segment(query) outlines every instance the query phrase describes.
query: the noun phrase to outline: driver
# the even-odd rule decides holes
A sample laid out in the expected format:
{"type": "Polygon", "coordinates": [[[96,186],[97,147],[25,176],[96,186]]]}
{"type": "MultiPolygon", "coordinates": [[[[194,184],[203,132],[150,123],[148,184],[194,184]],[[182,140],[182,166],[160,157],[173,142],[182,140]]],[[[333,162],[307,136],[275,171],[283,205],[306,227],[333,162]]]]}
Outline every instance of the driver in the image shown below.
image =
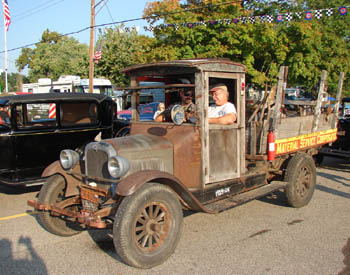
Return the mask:
{"type": "MultiPolygon", "coordinates": [[[[195,106],[192,100],[193,100],[194,92],[193,90],[185,90],[187,91],[181,90],[183,91],[180,91],[181,102],[178,102],[173,105],[181,105],[184,110],[185,114],[184,122],[185,122],[191,118],[194,114],[195,110],[195,106]]],[[[156,122],[160,122],[165,121],[164,111],[162,112],[157,113],[159,111],[156,111],[157,115],[155,115],[154,119],[156,122]]]]}

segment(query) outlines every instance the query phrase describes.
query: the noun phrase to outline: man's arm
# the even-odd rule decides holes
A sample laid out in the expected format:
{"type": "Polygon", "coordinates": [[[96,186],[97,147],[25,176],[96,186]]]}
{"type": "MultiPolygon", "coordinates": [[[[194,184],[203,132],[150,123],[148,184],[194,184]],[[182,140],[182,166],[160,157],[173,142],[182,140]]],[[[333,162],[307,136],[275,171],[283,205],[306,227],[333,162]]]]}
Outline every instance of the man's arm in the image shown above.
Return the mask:
{"type": "Polygon", "coordinates": [[[230,113],[223,116],[215,118],[208,118],[209,125],[210,124],[219,124],[228,125],[233,124],[236,120],[236,114],[234,113],[230,113]]]}

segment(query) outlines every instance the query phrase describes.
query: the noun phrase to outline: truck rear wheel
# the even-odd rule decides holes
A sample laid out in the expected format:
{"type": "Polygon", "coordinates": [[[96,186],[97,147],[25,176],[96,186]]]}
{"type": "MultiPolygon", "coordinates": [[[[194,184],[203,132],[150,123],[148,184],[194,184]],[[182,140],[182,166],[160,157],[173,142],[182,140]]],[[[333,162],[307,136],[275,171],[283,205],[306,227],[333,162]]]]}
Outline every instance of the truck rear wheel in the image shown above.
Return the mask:
{"type": "Polygon", "coordinates": [[[286,197],[289,204],[294,207],[298,208],[307,205],[311,199],[313,195],[316,184],[316,169],[315,164],[312,158],[306,154],[296,154],[288,163],[286,171],[284,180],[289,183],[286,189],[286,197]]]}
{"type": "Polygon", "coordinates": [[[179,241],[182,229],[183,219],[183,215],[180,202],[174,193],[169,187],[155,183],[146,183],[132,195],[124,198],[119,207],[115,217],[113,232],[114,243],[117,253],[124,262],[132,266],[140,268],[150,268],[160,264],[166,260],[174,251],[179,241]]]}
{"type": "MultiPolygon", "coordinates": [[[[39,211],[38,215],[41,225],[48,231],[56,235],[63,236],[71,236],[80,233],[83,229],[78,222],[75,222],[64,216],[54,215],[51,214],[51,211],[39,211]]],[[[65,180],[62,176],[58,175],[50,176],[47,181],[43,186],[40,191],[38,198],[38,202],[42,204],[54,204],[64,200],[66,198],[65,195],[66,184],[65,180]]],[[[78,211],[78,206],[70,206],[68,210],[74,211],[78,211]]]]}

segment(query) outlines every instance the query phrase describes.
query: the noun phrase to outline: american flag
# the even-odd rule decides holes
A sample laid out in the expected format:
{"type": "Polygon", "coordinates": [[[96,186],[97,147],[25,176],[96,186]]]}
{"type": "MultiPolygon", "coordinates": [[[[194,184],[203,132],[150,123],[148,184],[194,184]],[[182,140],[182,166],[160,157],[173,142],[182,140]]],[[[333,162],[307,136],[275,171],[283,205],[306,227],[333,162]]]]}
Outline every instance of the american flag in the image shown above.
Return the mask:
{"type": "Polygon", "coordinates": [[[11,23],[9,7],[8,6],[7,0],[2,0],[3,8],[4,17],[5,21],[4,20],[5,24],[6,31],[8,31],[10,23],[11,23]]]}
{"type": "Polygon", "coordinates": [[[93,57],[93,61],[96,63],[100,63],[99,62],[101,58],[101,51],[102,43],[100,43],[97,50],[96,51],[93,57]]]}

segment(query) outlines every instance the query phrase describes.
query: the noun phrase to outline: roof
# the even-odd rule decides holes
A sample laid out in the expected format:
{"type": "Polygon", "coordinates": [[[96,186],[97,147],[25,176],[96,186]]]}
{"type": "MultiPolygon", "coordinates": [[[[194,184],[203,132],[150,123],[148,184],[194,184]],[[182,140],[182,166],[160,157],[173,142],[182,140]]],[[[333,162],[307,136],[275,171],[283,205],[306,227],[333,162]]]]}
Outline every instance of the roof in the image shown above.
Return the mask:
{"type": "Polygon", "coordinates": [[[244,65],[239,63],[234,62],[228,59],[190,59],[188,60],[164,61],[145,64],[141,64],[128,67],[122,70],[122,72],[135,75],[144,75],[142,74],[155,75],[177,74],[184,73],[193,73],[199,71],[229,72],[234,72],[245,73],[246,69],[244,65]]]}
{"type": "Polygon", "coordinates": [[[12,95],[0,96],[0,104],[8,104],[23,103],[34,102],[36,103],[41,102],[45,102],[53,100],[58,101],[95,101],[100,102],[106,99],[113,100],[107,96],[102,94],[98,94],[70,93],[38,93],[36,94],[26,94],[12,95]]]}

